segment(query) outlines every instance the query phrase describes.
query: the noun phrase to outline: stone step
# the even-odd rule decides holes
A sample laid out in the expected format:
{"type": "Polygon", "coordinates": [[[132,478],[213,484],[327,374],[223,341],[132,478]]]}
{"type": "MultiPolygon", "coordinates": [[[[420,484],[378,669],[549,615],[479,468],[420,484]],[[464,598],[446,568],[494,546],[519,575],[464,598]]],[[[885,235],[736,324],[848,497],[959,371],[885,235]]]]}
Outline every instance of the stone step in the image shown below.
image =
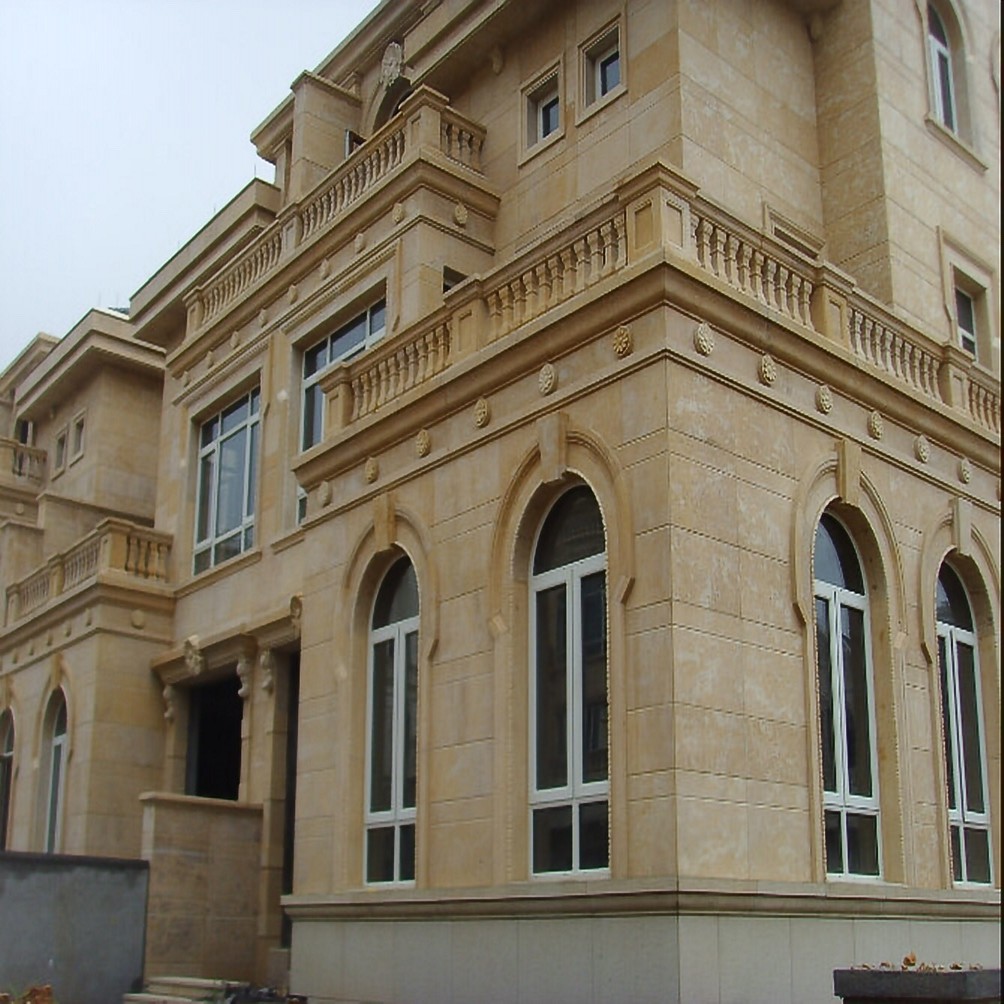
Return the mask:
{"type": "Polygon", "coordinates": [[[228,985],[233,985],[239,982],[219,979],[212,979],[178,976],[153,976],[146,981],[145,992],[149,994],[159,994],[163,996],[172,996],[189,1000],[205,1000],[225,990],[228,985]]]}

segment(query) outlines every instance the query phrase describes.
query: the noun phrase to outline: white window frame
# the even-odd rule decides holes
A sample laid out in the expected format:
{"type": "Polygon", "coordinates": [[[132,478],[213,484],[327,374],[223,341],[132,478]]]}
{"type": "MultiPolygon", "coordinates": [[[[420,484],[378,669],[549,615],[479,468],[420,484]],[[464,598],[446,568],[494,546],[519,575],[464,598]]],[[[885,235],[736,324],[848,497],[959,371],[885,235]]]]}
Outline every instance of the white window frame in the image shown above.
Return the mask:
{"type": "Polygon", "coordinates": [[[59,711],[52,708],[55,694],[51,697],[47,711],[46,732],[47,751],[46,768],[44,849],[45,853],[57,853],[62,845],[63,821],[67,767],[68,734],[68,710],[65,697],[61,691],[56,691],[62,703],[63,713],[66,720],[62,733],[56,731],[59,711]]]}
{"type": "Polygon", "coordinates": [[[977,298],[972,295],[960,285],[956,284],[954,288],[955,300],[955,320],[958,344],[975,358],[979,355],[978,344],[977,298]],[[971,323],[969,327],[964,326],[959,307],[960,297],[968,302],[971,319],[971,323]]]}
{"type": "MultiPolygon", "coordinates": [[[[994,859],[989,809],[990,803],[988,783],[982,690],[977,636],[974,632],[939,621],[935,624],[938,640],[944,643],[949,708],[943,708],[942,723],[946,720],[950,723],[949,734],[944,736],[945,744],[951,747],[954,764],[954,784],[955,808],[948,807],[949,835],[956,826],[960,832],[961,859],[959,863],[962,880],[953,880],[954,884],[985,888],[994,884],[994,859]],[[979,750],[984,809],[982,813],[970,810],[967,804],[967,786],[965,782],[965,759],[962,746],[963,727],[960,707],[957,647],[960,643],[972,649],[975,681],[977,742],[979,750]],[[989,869],[989,883],[968,881],[965,848],[965,829],[980,829],[987,832],[989,869]]],[[[971,602],[969,608],[972,615],[971,602]]]]}
{"type": "MultiPolygon", "coordinates": [[[[530,872],[534,878],[549,880],[569,875],[608,876],[611,867],[584,869],[580,867],[580,831],[578,813],[583,804],[606,802],[609,823],[610,802],[609,761],[606,780],[588,782],[583,780],[582,736],[583,720],[581,586],[583,578],[607,570],[606,549],[602,552],[530,577],[529,657],[530,675],[529,697],[530,735],[529,778],[529,850],[530,872]],[[566,637],[569,641],[566,670],[566,755],[567,781],[564,786],[544,789],[537,788],[537,594],[560,585],[565,587],[566,637]],[[540,809],[557,808],[569,806],[572,814],[572,868],[568,871],[533,871],[534,812],[540,809]]],[[[538,530],[531,555],[536,555],[540,535],[547,521],[546,516],[538,530]]],[[[608,758],[609,754],[609,695],[608,691],[606,721],[608,758]]],[[[607,667],[609,673],[609,639],[607,639],[607,667]]],[[[609,603],[608,598],[604,615],[608,617],[609,603]]]]}
{"type": "Polygon", "coordinates": [[[947,41],[951,39],[945,20],[935,6],[929,3],[927,7],[927,44],[933,113],[939,124],[954,134],[959,135],[959,111],[956,93],[955,72],[955,58],[949,41],[944,42],[936,36],[932,19],[935,19],[947,41]]]}
{"type": "MultiPolygon", "coordinates": [[[[866,596],[822,580],[814,579],[814,598],[826,601],[829,619],[830,663],[835,769],[837,792],[827,791],[823,783],[824,830],[826,811],[839,814],[841,826],[842,868],[840,872],[826,870],[827,879],[881,881],[883,873],[883,849],[878,768],[874,683],[874,669],[869,604],[866,596]],[[863,633],[869,728],[869,763],[872,795],[868,797],[851,793],[848,771],[845,679],[840,624],[841,607],[858,610],[863,614],[863,633]],[[878,866],[878,874],[852,872],[848,870],[847,814],[873,816],[876,821],[876,850],[878,866]]],[[[864,566],[852,536],[845,528],[852,545],[861,575],[864,582],[864,566]]]]}
{"type": "Polygon", "coordinates": [[[626,62],[623,43],[624,33],[620,18],[596,32],[579,47],[579,72],[580,106],[578,110],[577,123],[581,122],[626,91],[626,62]],[[603,65],[614,54],[618,59],[618,82],[604,91],[602,81],[603,65]]]}
{"type": "Polygon", "coordinates": [[[564,86],[563,61],[559,60],[546,68],[521,86],[521,113],[520,117],[521,135],[519,165],[560,140],[565,135],[564,86]],[[544,111],[556,101],[557,121],[555,128],[544,134],[542,118],[544,111]]]}
{"type": "Polygon", "coordinates": [[[67,466],[69,442],[68,427],[64,425],[56,434],[54,442],[53,471],[54,475],[63,472],[67,466]]]}
{"type": "Polygon", "coordinates": [[[261,400],[260,389],[257,385],[202,421],[198,427],[197,458],[197,478],[193,535],[193,569],[195,574],[200,574],[251,549],[255,542],[258,483],[260,479],[260,438],[261,400]],[[217,531],[218,511],[218,497],[221,474],[220,456],[221,446],[242,431],[246,433],[242,469],[241,519],[238,525],[221,533],[217,531]],[[224,433],[222,428],[224,415],[241,402],[247,402],[248,413],[244,420],[224,433]],[[234,537],[238,538],[238,551],[232,555],[217,557],[216,553],[218,546],[234,537]],[[205,536],[200,538],[199,516],[204,498],[209,512],[205,536]],[[218,423],[215,437],[204,443],[204,431],[210,422],[218,423]],[[204,482],[206,460],[212,463],[211,483],[207,486],[204,482]],[[205,565],[200,562],[207,555],[205,565]]]}
{"type": "Polygon", "coordinates": [[[73,463],[79,459],[83,455],[85,447],[86,421],[86,411],[80,411],[74,417],[70,426],[69,459],[69,463],[73,463]]]}
{"type": "MultiPolygon", "coordinates": [[[[322,402],[316,436],[309,444],[305,440],[308,411],[308,397],[313,389],[332,368],[373,347],[386,337],[387,319],[386,295],[381,295],[360,311],[355,312],[350,319],[339,324],[334,331],[312,342],[302,351],[300,363],[301,384],[298,441],[300,451],[306,451],[324,439],[325,409],[322,402]],[[337,353],[335,347],[338,338],[361,320],[365,322],[365,332],[362,340],[337,353]],[[314,372],[308,375],[305,372],[308,355],[324,345],[324,362],[319,364],[314,372]]],[[[302,523],[306,516],[307,492],[297,485],[297,524],[302,523]]]]}
{"type": "MultiPolygon", "coordinates": [[[[415,806],[403,806],[405,750],[406,648],[408,636],[416,635],[416,651],[420,616],[416,615],[376,629],[370,627],[368,650],[367,679],[365,796],[364,827],[364,877],[369,875],[369,830],[394,827],[394,874],[391,880],[365,880],[367,885],[391,885],[414,886],[415,879],[400,879],[401,827],[412,826],[415,830],[417,853],[417,789],[415,806]],[[391,728],[391,788],[390,809],[374,810],[370,808],[373,758],[374,653],[377,645],[389,640],[394,642],[392,730],[391,728]]],[[[417,768],[417,735],[418,725],[416,712],[416,772],[417,768]]]]}

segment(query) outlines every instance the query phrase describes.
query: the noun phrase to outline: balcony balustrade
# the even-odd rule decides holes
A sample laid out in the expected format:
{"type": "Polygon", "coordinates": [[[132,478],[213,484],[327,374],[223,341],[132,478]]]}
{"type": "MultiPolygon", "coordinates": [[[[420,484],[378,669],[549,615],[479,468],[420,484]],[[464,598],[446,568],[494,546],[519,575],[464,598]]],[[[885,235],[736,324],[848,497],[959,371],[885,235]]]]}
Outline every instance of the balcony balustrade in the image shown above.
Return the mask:
{"type": "Polygon", "coordinates": [[[168,582],[168,566],[172,540],[170,536],[116,519],[106,519],[94,530],[67,551],[52,556],[44,566],[8,587],[6,596],[7,626],[36,613],[78,587],[102,581],[141,585],[168,582]]]}
{"type": "Polygon", "coordinates": [[[45,482],[47,470],[47,455],[45,450],[35,448],[6,437],[0,439],[0,483],[17,484],[39,488],[45,482]]]}

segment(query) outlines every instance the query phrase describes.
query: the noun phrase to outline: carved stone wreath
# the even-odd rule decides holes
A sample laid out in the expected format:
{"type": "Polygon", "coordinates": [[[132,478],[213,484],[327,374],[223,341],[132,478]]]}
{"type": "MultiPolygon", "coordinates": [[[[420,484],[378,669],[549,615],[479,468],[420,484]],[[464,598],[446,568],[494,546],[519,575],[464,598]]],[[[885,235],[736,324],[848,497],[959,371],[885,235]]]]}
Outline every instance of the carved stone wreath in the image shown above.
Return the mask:
{"type": "Polygon", "coordinates": [[[620,325],[616,330],[613,337],[613,347],[615,354],[618,358],[624,358],[633,352],[633,342],[631,330],[627,325],[620,325]]]}
{"type": "Polygon", "coordinates": [[[770,354],[765,353],[760,360],[758,371],[760,382],[766,386],[771,386],[775,383],[778,373],[777,364],[770,354]]]}
{"type": "Polygon", "coordinates": [[[491,415],[491,411],[489,403],[486,398],[482,397],[476,401],[474,408],[474,423],[477,428],[484,428],[489,423],[491,415]]]}
{"type": "Polygon", "coordinates": [[[918,435],[914,442],[914,452],[916,459],[920,462],[925,464],[929,461],[931,452],[930,443],[924,435],[918,435]]]}
{"type": "Polygon", "coordinates": [[[705,322],[701,322],[696,328],[694,332],[694,347],[699,354],[705,356],[710,356],[714,349],[715,343],[713,333],[709,325],[705,322]]]}
{"type": "Polygon", "coordinates": [[[833,396],[831,388],[825,384],[821,384],[817,389],[815,397],[815,402],[817,410],[823,414],[828,414],[832,411],[833,403],[833,396]]]}
{"type": "Polygon", "coordinates": [[[877,410],[873,410],[869,416],[867,426],[869,435],[876,440],[882,440],[884,433],[884,420],[881,414],[877,410]]]}
{"type": "Polygon", "coordinates": [[[972,466],[968,458],[963,457],[959,459],[958,470],[958,476],[960,481],[965,484],[969,484],[972,479],[972,466]]]}
{"type": "Polygon", "coordinates": [[[552,393],[557,388],[557,372],[552,363],[545,363],[541,368],[538,378],[538,384],[541,395],[546,396],[552,393]]]}
{"type": "Polygon", "coordinates": [[[417,456],[421,458],[427,456],[431,449],[431,436],[428,430],[423,428],[416,435],[415,445],[417,456]]]}
{"type": "Polygon", "coordinates": [[[364,471],[364,476],[367,483],[371,484],[375,482],[379,475],[379,464],[375,457],[370,456],[366,461],[364,471]]]}

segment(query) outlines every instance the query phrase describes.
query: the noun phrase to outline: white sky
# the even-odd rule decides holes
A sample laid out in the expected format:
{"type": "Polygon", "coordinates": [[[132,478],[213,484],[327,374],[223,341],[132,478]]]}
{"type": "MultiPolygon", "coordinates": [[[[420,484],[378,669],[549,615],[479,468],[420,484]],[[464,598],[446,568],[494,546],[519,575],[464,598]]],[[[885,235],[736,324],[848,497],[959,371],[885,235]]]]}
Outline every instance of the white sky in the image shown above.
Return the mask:
{"type": "Polygon", "coordinates": [[[249,133],[289,94],[289,85],[303,69],[314,69],[376,5],[378,0],[175,0],[0,0],[0,371],[40,331],[63,337],[92,306],[124,306],[147,278],[255,176],[273,180],[273,166],[257,158],[249,133]]]}

